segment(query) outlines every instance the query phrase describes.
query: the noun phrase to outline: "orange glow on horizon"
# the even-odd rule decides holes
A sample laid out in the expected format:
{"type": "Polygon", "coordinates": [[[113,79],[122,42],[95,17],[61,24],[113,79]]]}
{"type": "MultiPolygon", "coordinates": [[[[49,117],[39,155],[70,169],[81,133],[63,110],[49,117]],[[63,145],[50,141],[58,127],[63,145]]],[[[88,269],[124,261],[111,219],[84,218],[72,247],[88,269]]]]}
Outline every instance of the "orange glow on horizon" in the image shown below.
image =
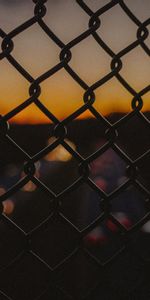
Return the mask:
{"type": "MultiPolygon", "coordinates": [[[[63,69],[41,83],[41,94],[38,98],[44,106],[61,121],[84,105],[83,96],[85,91],[79,84],[75,82],[67,72],[63,69]]],[[[5,60],[1,62],[1,70],[3,74],[0,87],[0,114],[4,115],[25,101],[30,97],[28,92],[30,84],[5,60]]],[[[120,84],[118,80],[114,77],[103,85],[95,90],[96,99],[93,106],[100,113],[105,116],[111,113],[127,113],[132,110],[131,105],[133,96],[120,84]]],[[[32,104],[9,120],[10,123],[27,124],[38,124],[49,123],[51,122],[39,109],[35,104],[32,104]]],[[[141,90],[144,86],[146,78],[148,77],[148,71],[147,70],[146,77],[141,80],[140,76],[137,81],[134,81],[134,87],[137,92],[141,90]]],[[[142,111],[150,111],[150,91],[142,97],[144,105],[142,111]]],[[[84,119],[93,117],[89,110],[87,110],[76,119],[84,119]]],[[[133,81],[134,77],[126,71],[124,76],[128,77],[128,82],[133,81]]],[[[96,79],[94,76],[93,81],[96,79]]]]}
{"type": "MultiPolygon", "coordinates": [[[[39,117],[36,111],[36,118],[32,118],[34,117],[32,115],[26,116],[24,116],[24,117],[19,114],[13,117],[13,119],[11,119],[10,118],[9,123],[20,124],[34,124],[32,125],[47,124],[52,123],[52,121],[45,116],[42,117],[41,113],[39,113],[39,117]]],[[[132,111],[133,110],[128,111],[125,109],[119,109],[112,112],[112,111],[108,109],[108,110],[104,111],[106,112],[100,113],[105,117],[112,113],[128,113],[132,111]]],[[[94,117],[88,109],[87,111],[77,117],[76,120],[82,120],[87,119],[94,118],[94,117]]],[[[64,120],[67,116],[62,117],[58,118],[60,121],[64,120]]],[[[148,109],[141,112],[146,112],[150,110],[148,109]]],[[[34,116],[34,113],[33,114],[34,116]]]]}
{"type": "MultiPolygon", "coordinates": [[[[47,124],[52,122],[48,117],[44,115],[44,114],[35,104],[31,104],[25,109],[19,113],[9,120],[10,123],[25,124],[47,124]]],[[[116,100],[112,98],[111,101],[105,98],[102,100],[96,99],[95,104],[94,102],[93,106],[98,112],[104,116],[106,116],[112,113],[127,113],[132,111],[131,105],[131,101],[129,99],[125,101],[121,101],[121,98],[119,102],[120,97],[116,100]]],[[[76,101],[76,104],[71,106],[69,110],[65,104],[63,108],[59,109],[59,106],[54,109],[51,111],[60,121],[66,118],[74,112],[84,104],[83,101],[76,101]]],[[[150,102],[149,95],[145,95],[143,98],[144,105],[142,111],[143,112],[150,111],[150,102]]],[[[77,117],[76,119],[83,120],[81,119],[86,119],[94,117],[90,111],[86,109],[86,111],[77,117]]],[[[8,113],[8,112],[12,110],[12,107],[9,111],[9,105],[5,105],[1,110],[1,114],[4,115],[8,113]]],[[[49,106],[47,108],[50,110],[49,106]]],[[[132,101],[132,96],[131,99],[132,101]]],[[[17,105],[19,104],[18,102],[17,105]]]]}
{"type": "MultiPolygon", "coordinates": [[[[60,63],[60,59],[61,47],[51,38],[46,33],[37,22],[13,37],[14,46],[11,53],[14,58],[31,77],[29,81],[36,80],[40,76],[60,63]]],[[[62,65],[62,68],[40,83],[41,89],[40,101],[58,120],[63,120],[84,105],[83,96],[85,91],[71,76],[62,65]]],[[[103,78],[112,71],[111,66],[112,56],[98,44],[91,33],[71,48],[71,58],[68,64],[72,69],[86,85],[91,86],[98,81],[103,78]]],[[[46,24],[62,42],[66,45],[88,29],[89,29],[89,17],[76,1],[46,1],[47,12],[43,19],[46,24]]],[[[117,55],[121,51],[136,41],[138,26],[132,21],[118,3],[106,11],[100,16],[101,24],[96,32],[111,50],[117,55]]],[[[8,58],[4,57],[0,62],[0,115],[4,115],[11,111],[29,98],[29,90],[30,84],[17,68],[13,66],[8,58]]],[[[133,96],[121,84],[114,76],[108,81],[94,91],[96,98],[93,107],[101,114],[106,116],[113,113],[129,113],[132,109],[131,105],[133,96]]],[[[121,56],[122,66],[119,73],[134,91],[138,93],[149,86],[150,70],[150,64],[149,57],[138,42],[137,46],[121,56]]],[[[34,6],[33,1],[3,1],[0,1],[0,17],[2,30],[8,33],[29,19],[34,16],[34,6]]],[[[35,103],[31,105],[8,121],[11,123],[26,124],[42,124],[52,122],[36,107],[35,103]]],[[[150,1],[146,1],[143,6],[142,1],[129,1],[132,9],[142,23],[149,18],[150,1]]],[[[150,111],[150,92],[142,96],[143,102],[142,112],[150,111]]],[[[94,12],[105,4],[106,0],[97,1],[87,0],[89,6],[94,12]]],[[[93,117],[91,113],[87,110],[76,119],[83,119],[93,117]]],[[[149,45],[149,36],[144,41],[145,45],[149,45]]]]}

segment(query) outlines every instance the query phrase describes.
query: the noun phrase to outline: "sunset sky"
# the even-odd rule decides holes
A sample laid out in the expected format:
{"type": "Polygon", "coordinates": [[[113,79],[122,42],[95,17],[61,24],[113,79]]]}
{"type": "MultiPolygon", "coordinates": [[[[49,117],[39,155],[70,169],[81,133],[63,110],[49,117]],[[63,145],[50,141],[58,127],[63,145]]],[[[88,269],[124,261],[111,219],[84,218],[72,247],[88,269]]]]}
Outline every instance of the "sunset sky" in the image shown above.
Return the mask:
{"type": "MultiPolygon", "coordinates": [[[[59,62],[59,57],[60,49],[42,30],[37,23],[14,38],[14,49],[12,55],[35,79],[40,75],[54,66],[59,62]]],[[[61,120],[83,105],[83,99],[84,89],[79,86],[65,70],[61,70],[54,75],[41,83],[42,92],[39,98],[44,105],[61,120]]],[[[46,3],[47,9],[47,14],[43,19],[55,34],[66,44],[83,32],[88,29],[89,16],[82,10],[75,0],[50,0],[46,3]]],[[[107,53],[98,45],[91,35],[79,44],[72,48],[72,58],[69,64],[89,86],[110,72],[110,65],[111,59],[107,53]]],[[[101,25],[97,32],[109,46],[116,53],[136,40],[137,27],[123,11],[119,5],[116,6],[101,16],[101,25]]],[[[13,68],[7,59],[0,60],[0,114],[4,115],[15,107],[29,98],[29,82],[13,68]]],[[[96,99],[94,106],[98,111],[105,115],[114,112],[127,112],[131,110],[131,105],[132,95],[121,86],[117,79],[113,78],[95,91],[96,99]]],[[[123,67],[120,73],[137,92],[149,85],[150,71],[150,61],[148,56],[140,46],[138,47],[122,58],[123,67]]],[[[31,0],[0,0],[0,27],[7,33],[25,21],[33,16],[34,6],[31,0]]],[[[41,123],[49,121],[39,110],[33,103],[32,105],[14,117],[12,121],[26,123],[41,123]]],[[[124,1],[141,22],[149,18],[150,6],[150,0],[126,0],[124,1]]],[[[87,0],[85,1],[93,11],[108,3],[108,0],[87,0]]],[[[143,96],[144,104],[143,111],[150,110],[150,92],[143,96]]],[[[150,48],[150,34],[145,42],[150,48]]],[[[90,114],[86,113],[80,117],[90,116],[90,114]]]]}

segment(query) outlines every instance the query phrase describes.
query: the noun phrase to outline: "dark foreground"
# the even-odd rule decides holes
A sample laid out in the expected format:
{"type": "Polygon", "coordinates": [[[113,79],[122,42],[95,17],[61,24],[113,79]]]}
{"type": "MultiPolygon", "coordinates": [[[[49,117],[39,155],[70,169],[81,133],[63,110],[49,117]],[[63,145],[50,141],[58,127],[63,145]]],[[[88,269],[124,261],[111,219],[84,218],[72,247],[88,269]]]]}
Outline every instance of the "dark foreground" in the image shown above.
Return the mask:
{"type": "MultiPolygon", "coordinates": [[[[64,160],[66,154],[59,149],[58,154],[54,153],[53,159],[46,157],[36,163],[36,178],[58,197],[59,201],[54,202],[52,197],[37,185],[31,181],[16,192],[9,195],[5,206],[5,210],[0,222],[0,235],[1,239],[0,248],[0,287],[1,293],[0,300],[56,300],[83,300],[110,300],[114,299],[123,300],[150,300],[150,284],[149,280],[150,266],[150,245],[149,202],[146,194],[132,183],[120,193],[113,197],[109,207],[103,200],[103,192],[109,195],[128,180],[127,163],[110,149],[90,164],[89,177],[102,193],[95,192],[85,179],[66,193],[62,192],[80,178],[78,162],[75,158],[64,160]],[[114,220],[120,223],[122,227],[118,227],[114,220]],[[140,225],[132,230],[136,224],[140,225]],[[139,224],[145,218],[145,222],[139,224]]],[[[95,152],[107,141],[106,128],[94,120],[75,121],[68,127],[67,140],[73,142],[78,152],[85,158],[95,152]]],[[[150,145],[150,131],[140,120],[136,119],[119,129],[116,143],[131,159],[135,160],[148,150],[150,145]]],[[[21,179],[25,177],[24,168],[25,159],[21,152],[8,145],[2,138],[0,160],[1,167],[0,180],[0,191],[2,195],[21,179]]],[[[26,126],[13,125],[10,129],[10,136],[27,152],[32,156],[46,146],[47,142],[53,131],[52,125],[26,126]]],[[[148,155],[138,163],[138,170],[137,179],[148,192],[150,189],[150,175],[149,170],[150,156],[148,155]]],[[[114,115],[111,122],[115,122],[119,116],[114,115]]]]}

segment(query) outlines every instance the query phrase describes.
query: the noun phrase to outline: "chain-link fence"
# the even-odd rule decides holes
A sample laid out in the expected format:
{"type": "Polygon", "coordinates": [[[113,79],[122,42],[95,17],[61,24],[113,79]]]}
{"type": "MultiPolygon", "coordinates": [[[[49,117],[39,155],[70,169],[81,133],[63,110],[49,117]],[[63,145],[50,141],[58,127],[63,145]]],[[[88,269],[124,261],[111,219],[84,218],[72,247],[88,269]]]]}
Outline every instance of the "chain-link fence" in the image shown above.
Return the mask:
{"type": "MultiPolygon", "coordinates": [[[[26,162],[24,166],[24,176],[20,179],[10,188],[0,196],[1,206],[1,242],[0,299],[16,300],[20,299],[31,300],[62,299],[115,299],[149,299],[148,278],[144,277],[145,270],[149,271],[149,259],[144,260],[144,255],[140,247],[143,241],[138,235],[141,229],[150,219],[150,199],[149,182],[146,186],[143,181],[143,166],[150,156],[149,143],[149,136],[150,123],[147,117],[141,112],[143,105],[143,98],[150,90],[150,85],[146,86],[138,93],[124,78],[120,72],[123,68],[122,58],[139,46],[148,57],[150,52],[146,42],[149,34],[148,27],[150,23],[150,19],[141,22],[128,7],[123,0],[112,0],[95,12],[82,0],[75,0],[79,6],[90,18],[86,30],[66,44],[47,26],[43,19],[47,12],[46,5],[46,0],[33,0],[35,6],[33,17],[11,31],[7,34],[0,28],[0,35],[2,39],[0,60],[6,59],[21,75],[30,84],[29,93],[29,98],[0,118],[0,138],[8,147],[12,147],[26,162]],[[59,63],[37,78],[33,78],[20,64],[12,54],[15,47],[14,38],[35,24],[38,24],[45,34],[60,48],[59,63]],[[9,134],[9,120],[34,103],[49,120],[54,125],[52,134],[56,139],[33,156],[29,155],[9,134]],[[39,97],[42,92],[40,84],[58,72],[63,69],[84,90],[83,97],[83,105],[78,109],[61,121],[43,104],[39,97]],[[106,52],[111,58],[110,72],[90,86],[81,78],[69,64],[72,58],[72,49],[89,36],[93,38],[96,44],[106,52]],[[45,211],[40,212],[45,217],[36,222],[36,226],[27,232],[11,218],[4,213],[3,203],[25,186],[28,182],[32,182],[39,190],[38,198],[42,199],[42,203],[45,207],[45,211]],[[53,182],[51,177],[52,188],[37,177],[37,162],[59,146],[63,146],[66,150],[76,160],[76,180],[60,191],[53,191],[53,182]],[[137,26],[137,37],[133,42],[115,54],[97,32],[101,25],[101,17],[115,6],[119,6],[129,18],[137,26]],[[66,140],[68,126],[85,111],[89,111],[92,115],[105,130],[104,141],[93,153],[84,157],[66,140]],[[131,106],[132,110],[113,123],[97,111],[93,105],[96,101],[95,91],[109,82],[112,78],[116,78],[119,82],[132,96],[131,106]],[[126,180],[122,182],[114,189],[107,192],[103,186],[106,183],[97,184],[90,175],[90,166],[107,152],[108,156],[113,155],[108,151],[112,151],[115,159],[116,154],[127,168],[126,180]],[[130,124],[136,116],[147,133],[148,147],[136,159],[132,159],[117,143],[122,127],[126,124],[130,124]],[[62,210],[67,197],[73,198],[75,202],[70,208],[74,211],[74,205],[81,205],[79,200],[85,197],[88,189],[98,196],[97,214],[81,228],[75,224],[62,210]],[[141,197],[142,209],[144,205],[144,213],[139,214],[140,218],[132,224],[123,223],[119,216],[112,212],[113,204],[124,195],[123,201],[132,202],[130,191],[131,185],[141,197]],[[95,229],[100,227],[106,231],[113,232],[107,243],[102,239],[99,244],[89,245],[91,234],[95,229]],[[74,199],[71,194],[78,191],[74,199]],[[40,250],[36,251],[37,244],[40,250]],[[81,189],[84,183],[85,189],[81,189]],[[120,279],[122,273],[124,278],[120,279]]],[[[37,205],[32,207],[35,219],[42,207],[37,205]]],[[[86,199],[82,205],[83,215],[87,215],[86,199]]],[[[66,176],[66,169],[60,168],[58,173],[62,172],[62,178],[66,176]]],[[[74,172],[70,163],[68,172],[74,172]]],[[[149,236],[146,246],[148,248],[149,236]]],[[[137,197],[135,193],[133,198],[137,197]]]]}

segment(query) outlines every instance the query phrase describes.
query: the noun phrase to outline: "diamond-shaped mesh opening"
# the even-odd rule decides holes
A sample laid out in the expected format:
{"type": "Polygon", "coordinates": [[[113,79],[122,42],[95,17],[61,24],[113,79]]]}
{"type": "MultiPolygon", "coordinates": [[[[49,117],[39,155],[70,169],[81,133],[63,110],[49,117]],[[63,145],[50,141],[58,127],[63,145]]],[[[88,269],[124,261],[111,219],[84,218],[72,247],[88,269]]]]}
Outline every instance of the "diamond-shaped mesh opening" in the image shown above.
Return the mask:
{"type": "Polygon", "coordinates": [[[44,19],[46,23],[53,32],[66,44],[77,36],[82,32],[83,32],[88,29],[87,28],[88,17],[80,8],[76,1],[72,1],[66,0],[68,1],[59,1],[56,3],[48,2],[47,5],[48,11],[44,19]],[[66,11],[68,11],[68,9],[70,13],[69,13],[66,18],[66,11]]]}
{"type": "Polygon", "coordinates": [[[105,132],[107,129],[107,122],[105,125],[105,121],[101,120],[97,120],[90,112],[86,111],[86,112],[80,115],[80,120],[79,118],[68,124],[67,129],[67,137],[73,141],[76,146],[76,150],[79,152],[82,157],[86,158],[96,151],[100,148],[100,146],[104,145],[106,141],[105,138],[105,132]],[[90,134],[90,138],[89,140],[89,136],[90,134]]]}
{"type": "Polygon", "coordinates": [[[122,56],[123,67],[120,73],[123,77],[132,87],[134,89],[138,92],[144,88],[144,87],[149,85],[150,69],[150,62],[148,57],[140,46],[139,46],[135,49],[133,50],[123,57],[122,56]]]}
{"type": "Polygon", "coordinates": [[[99,279],[100,274],[102,276],[99,268],[93,261],[90,257],[91,256],[87,256],[81,251],[80,251],[70,259],[62,269],[60,269],[56,276],[57,284],[62,288],[70,295],[77,298],[78,299],[86,297],[91,290],[95,287],[100,278],[99,279]]]}
{"type": "MultiPolygon", "coordinates": [[[[67,161],[59,160],[51,160],[51,161],[47,159],[41,160],[41,167],[39,173],[39,179],[48,187],[55,193],[58,194],[65,190],[65,189],[76,181],[79,177],[77,166],[78,165],[76,160],[72,159],[67,161]],[[64,173],[65,171],[65,175],[64,177],[64,173]]],[[[66,153],[66,151],[62,149],[61,145],[60,147],[61,151],[65,152],[65,156],[67,154],[70,159],[70,155],[66,153]]],[[[57,154],[60,155],[60,153],[57,154]]],[[[50,153],[49,156],[50,158],[50,153]]]]}
{"type": "Polygon", "coordinates": [[[26,152],[30,155],[34,155],[40,151],[45,147],[47,146],[49,140],[51,135],[52,135],[53,125],[52,121],[34,104],[30,104],[29,106],[24,109],[16,115],[9,120],[9,124],[10,124],[8,133],[9,135],[14,141],[16,143],[26,152]],[[33,116],[34,113],[34,118],[33,116]]]}
{"type": "Polygon", "coordinates": [[[118,144],[120,148],[122,148],[124,152],[128,154],[131,159],[135,159],[137,158],[149,149],[150,143],[150,136],[149,127],[148,123],[142,121],[139,117],[135,115],[134,117],[133,117],[125,123],[118,129],[119,137],[117,144],[118,144]],[[142,132],[144,133],[142,134],[138,134],[142,132]]]}
{"type": "Polygon", "coordinates": [[[84,91],[73,79],[65,70],[60,70],[60,71],[56,73],[51,77],[41,83],[42,93],[39,98],[44,105],[57,117],[61,119],[71,114],[72,113],[84,104],[83,99],[83,93],[84,91]]]}
{"type": "Polygon", "coordinates": [[[131,111],[131,102],[133,97],[132,96],[119,82],[116,78],[112,78],[112,79],[108,81],[100,87],[95,90],[96,99],[93,105],[95,109],[103,115],[109,116],[110,111],[112,113],[110,114],[117,113],[126,113],[131,111]]]}
{"type": "Polygon", "coordinates": [[[32,239],[32,250],[42,258],[50,267],[54,269],[55,268],[69,256],[74,250],[77,246],[78,236],[76,231],[64,220],[57,218],[56,220],[55,216],[51,218],[51,219],[47,225],[37,233],[33,234],[32,239]],[[49,241],[48,243],[46,242],[49,241]]]}
{"type": "Polygon", "coordinates": [[[33,229],[41,223],[51,215],[53,211],[52,201],[49,194],[43,191],[39,188],[31,181],[29,181],[22,189],[15,193],[11,198],[14,204],[14,209],[12,213],[9,217],[10,218],[22,229],[27,232],[31,231],[33,229]]]}
{"type": "Polygon", "coordinates": [[[126,175],[126,168],[127,164],[126,163],[113,149],[110,148],[107,150],[97,158],[91,162],[90,167],[90,176],[91,178],[98,187],[106,193],[108,193],[108,194],[112,192],[127,180],[126,175]]]}
{"type": "Polygon", "coordinates": [[[112,257],[116,255],[122,250],[123,250],[124,244],[123,240],[121,238],[118,227],[109,219],[107,219],[99,224],[84,237],[84,244],[85,246],[92,255],[96,258],[97,258],[100,263],[103,264],[107,263],[112,257]]]}
{"type": "Polygon", "coordinates": [[[37,77],[43,73],[44,73],[53,67],[60,62],[59,57],[60,50],[58,46],[45,34],[43,34],[43,30],[39,27],[40,26],[36,24],[24,31],[21,36],[16,36],[14,39],[15,47],[13,53],[13,55],[17,60],[32,76],[37,77]],[[34,44],[33,42],[34,39],[34,44]],[[42,52],[42,57],[41,55],[42,52]],[[38,60],[38,65],[37,63],[38,60]]]}
{"type": "Polygon", "coordinates": [[[101,216],[103,212],[100,200],[100,195],[96,192],[86,184],[82,184],[80,187],[76,188],[73,192],[69,193],[63,197],[62,198],[61,213],[62,211],[63,215],[81,231],[88,226],[93,222],[99,217],[101,216]]]}
{"type": "Polygon", "coordinates": [[[70,64],[73,69],[87,84],[91,85],[95,82],[99,80],[103,77],[110,72],[110,62],[111,60],[109,56],[103,49],[99,47],[93,38],[94,37],[89,37],[85,39],[81,42],[82,43],[76,45],[72,50],[72,58],[70,64]],[[91,55],[94,51],[95,55],[91,55]],[[103,68],[101,68],[102,62],[103,64],[103,68]]]}
{"type": "Polygon", "coordinates": [[[137,27],[129,18],[119,6],[120,5],[117,5],[112,8],[106,12],[100,17],[101,21],[101,25],[97,32],[104,41],[113,51],[117,53],[130,44],[135,40],[136,40],[136,35],[137,27]],[[130,30],[127,29],[130,28],[130,30]]]}
{"type": "Polygon", "coordinates": [[[147,212],[145,199],[146,201],[147,197],[135,187],[133,186],[129,186],[128,188],[121,192],[118,196],[113,198],[111,202],[111,211],[113,216],[127,229],[131,228],[133,226],[144,217],[147,212]]]}

